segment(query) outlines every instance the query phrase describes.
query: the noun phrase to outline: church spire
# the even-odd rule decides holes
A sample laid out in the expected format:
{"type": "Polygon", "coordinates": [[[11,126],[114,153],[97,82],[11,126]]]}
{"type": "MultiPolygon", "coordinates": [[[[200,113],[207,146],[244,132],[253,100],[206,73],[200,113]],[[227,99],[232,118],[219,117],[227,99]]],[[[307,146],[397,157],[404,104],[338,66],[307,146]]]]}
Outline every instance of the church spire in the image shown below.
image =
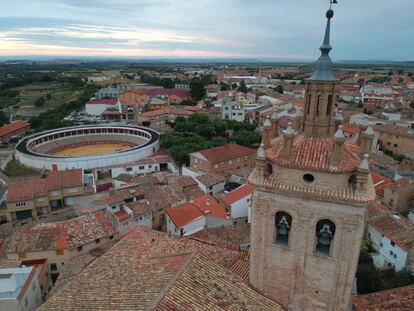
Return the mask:
{"type": "Polygon", "coordinates": [[[329,54],[332,49],[330,42],[330,36],[331,20],[334,15],[334,11],[331,9],[329,9],[326,14],[327,22],[323,43],[320,48],[321,52],[321,55],[316,64],[315,69],[312,75],[308,80],[313,81],[338,81],[334,76],[332,68],[333,66],[332,61],[329,54]]]}

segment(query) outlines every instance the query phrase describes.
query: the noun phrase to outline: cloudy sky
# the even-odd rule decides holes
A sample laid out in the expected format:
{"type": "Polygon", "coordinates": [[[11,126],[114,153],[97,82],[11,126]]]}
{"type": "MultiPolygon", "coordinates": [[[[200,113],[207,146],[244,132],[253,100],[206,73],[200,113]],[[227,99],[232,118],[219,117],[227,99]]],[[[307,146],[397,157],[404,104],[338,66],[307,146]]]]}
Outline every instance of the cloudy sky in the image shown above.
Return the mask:
{"type": "MultiPolygon", "coordinates": [[[[324,15],[330,0],[0,0],[0,56],[89,56],[122,57],[211,58],[218,57],[271,58],[283,60],[310,60],[317,57],[325,25],[324,15]]],[[[414,11],[414,0],[338,0],[339,4],[335,6],[335,14],[332,31],[333,58],[337,60],[414,60],[414,23],[411,16],[414,11]]]]}

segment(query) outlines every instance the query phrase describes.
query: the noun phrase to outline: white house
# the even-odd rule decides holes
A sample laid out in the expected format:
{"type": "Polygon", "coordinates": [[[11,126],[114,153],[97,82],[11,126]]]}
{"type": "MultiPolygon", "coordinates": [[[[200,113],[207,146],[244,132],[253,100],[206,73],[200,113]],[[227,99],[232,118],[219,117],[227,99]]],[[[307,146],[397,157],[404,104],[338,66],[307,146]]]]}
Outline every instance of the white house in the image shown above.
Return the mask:
{"type": "Polygon", "coordinates": [[[245,120],[245,110],[242,104],[241,103],[233,102],[226,102],[226,101],[222,103],[222,119],[227,120],[231,120],[240,122],[244,122],[245,120]]]}
{"type": "Polygon", "coordinates": [[[222,196],[222,200],[230,207],[230,216],[232,219],[243,218],[248,218],[249,211],[249,207],[251,207],[251,199],[253,191],[253,187],[247,184],[246,184],[222,196]]]}
{"type": "Polygon", "coordinates": [[[216,199],[209,194],[205,194],[197,198],[196,199],[173,208],[168,208],[166,211],[167,233],[177,235],[185,236],[193,234],[206,228],[211,228],[232,225],[232,221],[227,215],[226,208],[219,203],[216,199]]]}
{"type": "Polygon", "coordinates": [[[373,256],[374,264],[379,268],[393,267],[397,271],[408,269],[414,274],[414,251],[413,247],[414,239],[414,224],[412,223],[405,217],[396,215],[391,212],[380,213],[379,214],[369,218],[368,222],[367,231],[368,236],[372,243],[373,248],[377,251],[377,254],[373,256]]]}
{"type": "Polygon", "coordinates": [[[204,175],[199,175],[194,178],[198,184],[198,187],[205,193],[213,194],[214,195],[220,192],[224,191],[225,181],[225,179],[221,176],[214,175],[208,174],[202,174],[204,175]]]}
{"type": "Polygon", "coordinates": [[[0,269],[0,310],[9,311],[35,311],[42,303],[42,293],[38,277],[36,273],[36,267],[23,267],[25,266],[17,268],[6,268],[0,269]]]}

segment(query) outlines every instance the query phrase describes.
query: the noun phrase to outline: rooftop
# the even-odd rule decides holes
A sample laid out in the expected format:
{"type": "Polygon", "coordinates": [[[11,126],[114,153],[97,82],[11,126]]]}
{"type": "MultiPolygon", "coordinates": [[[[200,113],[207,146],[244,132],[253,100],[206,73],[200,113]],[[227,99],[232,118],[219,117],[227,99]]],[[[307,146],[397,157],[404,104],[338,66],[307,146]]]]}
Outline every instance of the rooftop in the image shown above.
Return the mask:
{"type": "Polygon", "coordinates": [[[54,190],[58,190],[71,187],[83,187],[83,177],[81,169],[72,169],[74,170],[52,171],[44,178],[18,181],[11,181],[9,184],[9,188],[7,200],[9,202],[14,202],[31,200],[37,197],[46,196],[48,191],[54,190]]]}
{"type": "Polygon", "coordinates": [[[412,129],[407,129],[407,128],[391,124],[381,124],[383,125],[378,125],[374,127],[375,131],[376,131],[393,135],[398,136],[414,139],[414,130],[412,129]]]}
{"type": "MultiPolygon", "coordinates": [[[[368,224],[384,235],[404,250],[408,251],[413,247],[414,239],[414,224],[410,222],[407,218],[389,213],[383,212],[376,216],[372,217],[368,220],[368,224]]],[[[371,209],[371,214],[373,214],[372,211],[371,209]]]]}
{"type": "Polygon", "coordinates": [[[354,306],[356,311],[378,311],[382,310],[393,311],[409,311],[414,310],[414,285],[407,286],[398,288],[359,296],[354,296],[352,300],[354,306]]]}
{"type": "Polygon", "coordinates": [[[49,310],[102,310],[106,309],[117,310],[239,310],[284,310],[281,305],[263,296],[251,288],[241,279],[225,268],[234,265],[240,257],[238,252],[203,243],[187,238],[170,237],[164,233],[156,232],[142,226],[137,226],[106,253],[94,261],[82,272],[75,277],[40,307],[40,311],[49,310]]]}
{"type": "Polygon", "coordinates": [[[0,127],[0,137],[4,137],[3,136],[12,134],[16,131],[23,129],[26,127],[30,126],[30,123],[29,123],[25,121],[18,121],[16,122],[4,125],[0,127]]]}
{"type": "Polygon", "coordinates": [[[256,150],[249,148],[236,144],[226,144],[228,145],[221,146],[200,151],[200,152],[209,162],[213,163],[217,163],[249,155],[255,154],[256,150]]]}
{"type": "Polygon", "coordinates": [[[251,185],[246,184],[232,191],[227,194],[225,194],[222,198],[224,201],[225,202],[230,205],[252,194],[254,189],[253,188],[251,185]]]}
{"type": "Polygon", "coordinates": [[[64,249],[73,249],[100,238],[107,237],[115,234],[116,230],[106,212],[101,211],[94,214],[80,216],[66,221],[46,223],[40,223],[31,228],[19,230],[7,239],[7,246],[6,253],[29,252],[64,249]]]}
{"type": "Polygon", "coordinates": [[[304,169],[331,172],[349,172],[356,171],[360,164],[359,154],[360,152],[360,147],[348,139],[344,143],[342,152],[340,165],[336,166],[331,166],[329,159],[330,155],[333,153],[334,141],[329,137],[325,138],[311,137],[307,137],[301,134],[299,134],[294,137],[293,146],[293,155],[288,158],[283,157],[284,143],[284,136],[277,137],[272,143],[272,146],[266,150],[267,157],[281,166],[299,169],[304,169]]]}
{"type": "Polygon", "coordinates": [[[225,179],[221,176],[209,174],[205,174],[198,176],[195,178],[205,186],[208,187],[213,186],[217,184],[225,181],[225,179]]]}

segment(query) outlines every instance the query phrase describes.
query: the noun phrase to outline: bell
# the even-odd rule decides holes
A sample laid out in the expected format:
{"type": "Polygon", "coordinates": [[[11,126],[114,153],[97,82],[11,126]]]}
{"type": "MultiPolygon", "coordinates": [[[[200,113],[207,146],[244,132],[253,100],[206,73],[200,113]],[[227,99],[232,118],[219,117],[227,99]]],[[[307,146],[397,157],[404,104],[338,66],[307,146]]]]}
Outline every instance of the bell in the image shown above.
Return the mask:
{"type": "Polygon", "coordinates": [[[324,225],[322,229],[320,231],[320,235],[318,241],[321,245],[330,245],[331,243],[331,233],[329,225],[324,225]]]}
{"type": "Polygon", "coordinates": [[[289,227],[288,223],[285,217],[284,215],[279,223],[278,227],[278,234],[283,235],[288,235],[289,227]]]}

